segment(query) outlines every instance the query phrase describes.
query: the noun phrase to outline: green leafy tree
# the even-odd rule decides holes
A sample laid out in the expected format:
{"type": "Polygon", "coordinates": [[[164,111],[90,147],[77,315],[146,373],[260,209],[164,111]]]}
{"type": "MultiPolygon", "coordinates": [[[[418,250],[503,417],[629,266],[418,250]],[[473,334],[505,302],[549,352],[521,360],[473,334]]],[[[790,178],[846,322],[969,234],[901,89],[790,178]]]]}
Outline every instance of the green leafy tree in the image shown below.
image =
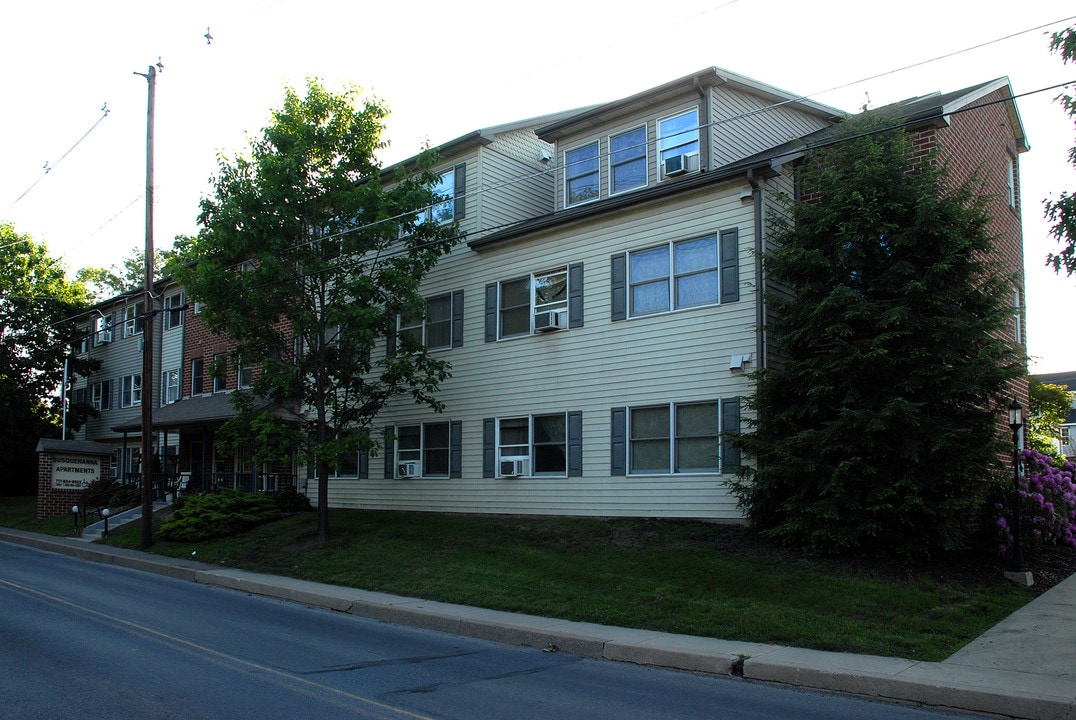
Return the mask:
{"type": "Polygon", "coordinates": [[[1005,305],[1013,286],[985,260],[991,247],[983,201],[969,185],[953,187],[936,158],[919,163],[903,131],[879,132],[891,123],[873,113],[846,122],[835,143],[808,155],[796,177],[808,193],[772,222],[773,244],[763,258],[769,278],[788,291],[768,296],[774,319],[767,326],[774,363],[756,372],[757,388],[747,404],[757,412],[752,431],[737,438],[755,464],[733,486],[747,515],[768,537],[816,552],[877,552],[912,557],[959,546],[965,538],[959,518],[977,508],[998,449],[996,413],[1009,381],[1023,375],[1021,357],[1001,333],[1012,308],[1005,305]]]}
{"type": "Polygon", "coordinates": [[[175,263],[173,274],[204,307],[202,318],[211,330],[228,334],[237,344],[235,359],[260,368],[250,392],[234,393],[237,415],[220,433],[225,442],[251,441],[256,459],[290,462],[296,452],[316,463],[319,495],[318,536],[328,539],[328,478],[342,454],[378,448],[370,424],[388,400],[402,395],[440,411],[435,393],[450,369],[407,336],[394,340],[397,314],[422,314],[426,308],[418,284],[457,240],[457,226],[421,220],[423,210],[443,201],[431,190],[438,178],[426,169],[417,176],[398,175],[385,187],[375,152],[380,148],[386,107],[377,100],[361,100],[354,86],[334,93],[312,78],[303,97],[288,87],[283,103],[260,138],[252,139],[248,155],[220,160],[213,196],[202,201],[198,236],[176,241],[182,262],[175,263]],[[370,348],[385,338],[393,351],[375,359],[370,348]]]}
{"type": "MultiPolygon", "coordinates": [[[[134,247],[128,256],[123,259],[119,265],[114,264],[109,268],[94,266],[88,266],[78,269],[75,279],[85,285],[94,301],[98,301],[134,290],[143,288],[145,273],[145,250],[134,247]]],[[[164,265],[174,257],[175,253],[171,250],[155,251],[154,266],[154,280],[161,279],[164,265]]]]}
{"type": "MultiPolygon", "coordinates": [[[[1044,202],[1046,219],[1053,223],[1051,232],[1061,247],[1060,252],[1048,254],[1047,263],[1058,272],[1063,268],[1069,276],[1076,272],[1076,194],[1064,191],[1055,199],[1048,199],[1044,202]]],[[[1064,63],[1076,62],[1076,29],[1068,28],[1061,32],[1051,34],[1050,51],[1059,53],[1064,63]]],[[[1076,99],[1070,93],[1063,93],[1056,98],[1067,114],[1076,121],[1076,99]]],[[[1069,149],[1068,159],[1076,167],[1076,145],[1069,149]]]]}
{"type": "MultiPolygon", "coordinates": [[[[36,488],[36,442],[42,437],[59,437],[62,408],[61,389],[65,357],[69,360],[69,375],[84,374],[92,369],[85,360],[70,356],[71,345],[76,339],[75,316],[88,305],[87,293],[81,284],[66,281],[62,264],[49,256],[44,245],[35,243],[29,235],[17,233],[13,225],[0,223],[0,439],[0,492],[27,492],[36,488]]],[[[74,408],[68,417],[69,427],[77,427],[87,408],[74,408]]]]}
{"type": "Polygon", "coordinates": [[[1032,376],[1029,382],[1029,410],[1028,419],[1029,443],[1031,448],[1063,462],[1058,443],[1060,428],[1072,406],[1073,395],[1065,386],[1045,383],[1032,376]]]}

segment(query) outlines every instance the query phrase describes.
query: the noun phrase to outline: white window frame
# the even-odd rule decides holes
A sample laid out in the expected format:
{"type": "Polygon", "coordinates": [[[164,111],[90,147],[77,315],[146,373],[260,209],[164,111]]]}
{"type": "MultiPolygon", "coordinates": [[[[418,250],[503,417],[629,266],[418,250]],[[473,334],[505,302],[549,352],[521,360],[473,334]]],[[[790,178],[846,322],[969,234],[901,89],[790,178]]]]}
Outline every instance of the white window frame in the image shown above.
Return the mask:
{"type": "Polygon", "coordinates": [[[103,342],[111,342],[113,338],[112,333],[113,313],[103,314],[103,315],[96,320],[96,327],[94,339],[97,344],[102,344],[102,338],[107,337],[103,342]]]}
{"type": "Polygon", "coordinates": [[[441,224],[451,223],[455,218],[455,205],[456,189],[455,168],[453,167],[439,174],[438,180],[431,189],[435,196],[435,202],[418,213],[415,219],[415,226],[431,221],[435,221],[441,224]]]}
{"type": "Polygon", "coordinates": [[[111,380],[104,380],[92,383],[90,387],[91,405],[95,410],[100,411],[111,409],[110,401],[111,399],[111,380]]]}
{"type": "Polygon", "coordinates": [[[436,295],[426,299],[426,313],[420,318],[410,318],[401,314],[397,318],[397,329],[398,337],[409,333],[429,351],[452,349],[453,299],[453,293],[449,292],[436,295]],[[429,312],[431,302],[447,300],[447,316],[439,319],[430,319],[429,312]],[[447,332],[444,344],[431,345],[431,328],[438,326],[447,326],[447,332]]]}
{"type": "Polygon", "coordinates": [[[495,424],[496,430],[495,444],[496,454],[496,477],[505,477],[501,472],[501,463],[505,461],[526,460],[526,477],[567,477],[568,469],[568,413],[539,413],[522,416],[512,416],[498,417],[495,424]],[[537,465],[538,453],[535,449],[543,446],[558,447],[562,448],[561,456],[564,462],[564,470],[538,470],[537,465]],[[536,422],[546,418],[559,418],[561,422],[562,438],[556,442],[538,442],[535,437],[536,422]],[[527,434],[526,443],[506,442],[503,436],[503,427],[505,422],[519,423],[525,421],[527,434]]]}
{"type": "Polygon", "coordinates": [[[211,377],[213,382],[213,393],[225,392],[227,389],[227,355],[223,353],[219,353],[213,356],[211,377]],[[219,377],[217,371],[218,367],[223,370],[219,377]]]}
{"type": "Polygon", "coordinates": [[[161,401],[162,406],[176,402],[180,399],[181,387],[181,376],[179,368],[162,371],[161,380],[161,390],[162,394],[161,401]]]}
{"type": "Polygon", "coordinates": [[[91,336],[88,327],[80,327],[77,331],[79,336],[76,342],[75,352],[79,355],[87,354],[91,346],[90,342],[91,336]]]}
{"type": "Polygon", "coordinates": [[[205,365],[204,358],[192,358],[191,365],[192,396],[199,396],[205,394],[205,365]],[[194,381],[197,376],[200,386],[196,392],[194,385],[194,381]],[[198,364],[199,372],[195,374],[195,365],[198,364]]]}
{"type": "Polygon", "coordinates": [[[696,106],[656,120],[658,179],[665,179],[664,168],[666,157],[695,153],[699,153],[701,146],[702,138],[699,120],[699,108],[696,106]],[[691,114],[694,114],[695,121],[693,129],[680,130],[666,134],[662,129],[665,124],[691,114]],[[694,149],[689,148],[692,144],[696,145],[694,149]]]}
{"type": "Polygon", "coordinates": [[[601,161],[600,140],[595,140],[564,152],[564,207],[572,207],[601,199],[601,161]],[[596,191],[593,196],[587,196],[573,201],[571,187],[573,181],[589,178],[591,176],[595,177],[593,185],[596,191]],[[573,159],[572,156],[585,151],[593,151],[593,158],[573,159]],[[589,168],[593,162],[593,170],[589,168]]]}
{"type": "Polygon", "coordinates": [[[567,314],[570,292],[568,266],[564,265],[552,269],[534,273],[498,283],[497,330],[499,339],[506,339],[534,335],[534,315],[544,311],[555,311],[567,314]],[[504,334],[504,311],[518,311],[525,306],[518,304],[507,309],[504,305],[504,286],[516,284],[524,281],[527,287],[528,297],[527,313],[529,318],[527,330],[504,334]],[[540,297],[541,288],[550,286],[543,284],[554,280],[563,275],[563,298],[555,300],[540,297]]]}
{"type": "Polygon", "coordinates": [[[143,333],[144,324],[143,311],[143,305],[142,300],[128,304],[124,310],[124,338],[130,337],[143,333]]]}
{"type": "Polygon", "coordinates": [[[627,258],[627,267],[628,317],[640,317],[719,305],[721,300],[720,272],[721,268],[720,251],[720,233],[713,234],[673,241],[629,252],[627,258]],[[680,281],[711,273],[715,276],[717,284],[712,301],[688,303],[681,304],[678,300],[678,290],[680,281]],[[688,268],[677,270],[677,247],[705,240],[712,241],[714,264],[700,268],[688,268]],[[667,267],[665,275],[639,279],[635,276],[633,258],[663,249],[666,253],[666,261],[667,267]],[[666,283],[666,308],[644,311],[636,311],[636,288],[648,285],[655,285],[662,282],[666,283]]]}
{"type": "Polygon", "coordinates": [[[720,473],[721,463],[720,453],[721,411],[721,400],[712,400],[642,405],[627,408],[627,466],[629,475],[711,475],[720,473]],[[710,433],[693,435],[678,433],[678,409],[683,408],[712,405],[715,411],[714,431],[710,433]],[[680,442],[701,439],[712,440],[714,451],[714,464],[711,466],[680,469],[680,442]],[[637,442],[657,442],[662,440],[668,443],[668,467],[663,469],[647,468],[635,469],[635,447],[637,442]],[[633,425],[636,412],[663,410],[668,413],[668,425],[664,434],[636,438],[633,425]]]}
{"type": "Polygon", "coordinates": [[[142,402],[142,377],[141,373],[135,373],[130,375],[124,376],[121,381],[121,385],[120,404],[121,408],[126,408],[140,406],[142,402]]]}
{"type": "Polygon", "coordinates": [[[237,364],[237,388],[243,389],[251,387],[253,380],[253,365],[245,362],[245,359],[240,354],[237,364]]]}
{"type": "Polygon", "coordinates": [[[180,292],[165,297],[163,304],[164,313],[163,326],[165,330],[181,327],[184,322],[184,310],[176,309],[184,305],[184,294],[180,292]]]}
{"type": "Polygon", "coordinates": [[[646,187],[648,185],[649,175],[648,129],[645,123],[619,133],[613,134],[608,137],[608,172],[609,194],[614,195],[646,187]],[[618,168],[632,164],[642,159],[643,169],[643,179],[641,183],[620,188],[616,187],[616,172],[618,168]],[[641,131],[643,132],[642,144],[633,144],[618,150],[614,148],[618,139],[641,131]],[[618,159],[619,154],[626,154],[637,148],[642,154],[633,154],[624,159],[618,159]]]}
{"type": "Polygon", "coordinates": [[[395,476],[400,479],[399,465],[408,462],[417,462],[419,467],[418,478],[449,478],[451,469],[451,422],[443,422],[402,425],[394,427],[395,441],[395,476]],[[444,468],[442,473],[439,468],[430,470],[430,457],[433,452],[444,453],[444,468]],[[436,430],[444,432],[445,446],[433,445],[430,441],[430,433],[436,430]],[[411,435],[417,429],[418,447],[402,447],[402,439],[411,435]]]}

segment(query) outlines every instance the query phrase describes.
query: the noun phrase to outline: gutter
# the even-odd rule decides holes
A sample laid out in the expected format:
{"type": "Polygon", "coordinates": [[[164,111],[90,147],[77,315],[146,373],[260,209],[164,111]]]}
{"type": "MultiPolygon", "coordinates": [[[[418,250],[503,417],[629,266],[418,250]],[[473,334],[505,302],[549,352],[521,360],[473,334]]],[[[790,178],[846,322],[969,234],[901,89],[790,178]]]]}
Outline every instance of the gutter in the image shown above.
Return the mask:
{"type": "Polygon", "coordinates": [[[766,368],[765,317],[765,301],[764,294],[765,286],[763,272],[763,244],[764,236],[762,224],[763,215],[762,210],[762,190],[755,176],[754,169],[750,167],[747,171],[747,179],[752,189],[752,199],[754,208],[754,223],[756,318],[756,368],[766,368]]]}

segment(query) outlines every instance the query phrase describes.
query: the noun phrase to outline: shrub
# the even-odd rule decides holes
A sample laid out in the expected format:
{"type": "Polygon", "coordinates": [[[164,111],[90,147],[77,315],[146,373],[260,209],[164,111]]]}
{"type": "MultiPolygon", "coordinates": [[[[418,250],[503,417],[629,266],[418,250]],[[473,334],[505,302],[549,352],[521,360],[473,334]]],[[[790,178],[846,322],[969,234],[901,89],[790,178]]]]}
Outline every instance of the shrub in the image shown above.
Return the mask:
{"type": "MultiPolygon", "coordinates": [[[[1031,552],[1045,545],[1062,544],[1076,547],[1076,466],[1069,461],[1057,466],[1051,457],[1032,449],[1021,451],[1020,458],[1025,470],[1022,486],[1019,492],[1021,500],[1021,525],[1024,548],[1031,552]]],[[[996,523],[1000,537],[998,550],[1003,556],[1011,553],[1013,541],[1012,522],[1012,491],[1010,486],[1006,499],[995,503],[996,523]]]]}
{"type": "Polygon", "coordinates": [[[195,542],[206,539],[237,534],[258,525],[280,518],[282,514],[272,497],[262,494],[252,494],[239,491],[223,491],[218,494],[182,496],[175,501],[173,514],[161,525],[160,536],[166,540],[184,542],[195,542]]]}
{"type": "Polygon", "coordinates": [[[277,507],[282,513],[289,514],[294,514],[300,512],[313,511],[309,498],[293,489],[288,489],[273,496],[275,502],[277,507]]]}

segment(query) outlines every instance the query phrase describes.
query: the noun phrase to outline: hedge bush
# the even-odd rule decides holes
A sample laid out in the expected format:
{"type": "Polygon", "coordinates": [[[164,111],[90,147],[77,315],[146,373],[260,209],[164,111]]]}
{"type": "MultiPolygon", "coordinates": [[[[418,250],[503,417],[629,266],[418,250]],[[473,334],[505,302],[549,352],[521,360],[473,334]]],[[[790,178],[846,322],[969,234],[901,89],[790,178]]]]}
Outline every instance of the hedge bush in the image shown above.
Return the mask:
{"type": "Polygon", "coordinates": [[[225,490],[217,494],[181,496],[175,501],[173,514],[161,525],[159,533],[163,539],[181,542],[196,542],[206,539],[234,535],[258,525],[278,519],[284,515],[273,498],[267,495],[225,490]]]}

